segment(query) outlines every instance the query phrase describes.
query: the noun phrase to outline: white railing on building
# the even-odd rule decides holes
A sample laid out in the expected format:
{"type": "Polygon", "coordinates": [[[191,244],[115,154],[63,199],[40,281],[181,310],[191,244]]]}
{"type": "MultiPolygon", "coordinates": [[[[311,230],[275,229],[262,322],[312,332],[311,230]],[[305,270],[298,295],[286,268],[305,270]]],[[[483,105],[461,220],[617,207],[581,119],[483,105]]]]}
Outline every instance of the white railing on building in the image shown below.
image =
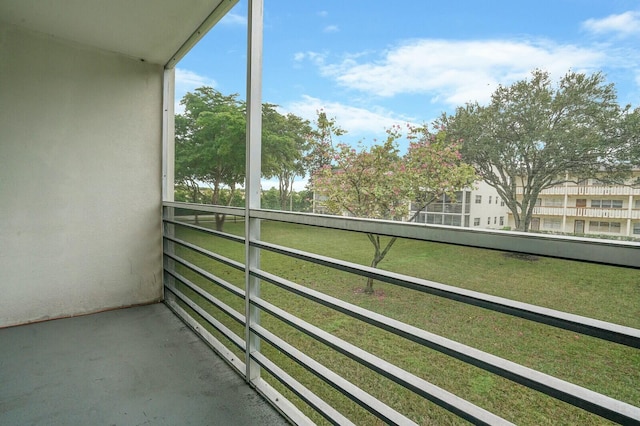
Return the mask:
{"type": "Polygon", "coordinates": [[[589,218],[631,219],[640,219],[640,210],[636,209],[631,210],[627,209],[598,208],[584,207],[569,207],[565,208],[561,207],[543,207],[534,207],[533,211],[533,215],[540,216],[559,216],[589,218]]]}
{"type": "MultiPolygon", "coordinates": [[[[540,193],[540,195],[567,195],[574,196],[578,195],[591,196],[619,196],[640,195],[640,188],[636,187],[626,186],[621,185],[617,186],[576,186],[570,185],[566,187],[562,185],[544,189],[540,193]]],[[[516,187],[516,195],[523,195],[523,187],[516,187]]]]}

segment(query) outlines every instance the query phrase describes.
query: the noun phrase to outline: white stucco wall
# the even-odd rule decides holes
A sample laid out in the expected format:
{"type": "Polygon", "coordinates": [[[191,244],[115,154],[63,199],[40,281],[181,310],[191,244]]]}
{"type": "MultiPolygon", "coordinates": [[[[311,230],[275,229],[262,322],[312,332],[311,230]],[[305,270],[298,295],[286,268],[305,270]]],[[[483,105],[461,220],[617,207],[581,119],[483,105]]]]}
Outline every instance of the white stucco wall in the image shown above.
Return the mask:
{"type": "Polygon", "coordinates": [[[476,188],[472,192],[470,204],[470,217],[471,227],[490,229],[501,229],[508,225],[508,207],[501,205],[500,198],[497,191],[492,187],[482,180],[475,183],[476,188]],[[479,226],[474,226],[474,218],[480,218],[480,222],[479,226]],[[476,203],[476,196],[481,196],[481,203],[476,203]],[[503,216],[503,225],[500,225],[499,218],[503,216]]]}
{"type": "Polygon", "coordinates": [[[0,23],[0,188],[0,326],[73,315],[159,300],[162,294],[161,240],[160,236],[161,174],[162,67],[107,52],[100,52],[0,23]]]}

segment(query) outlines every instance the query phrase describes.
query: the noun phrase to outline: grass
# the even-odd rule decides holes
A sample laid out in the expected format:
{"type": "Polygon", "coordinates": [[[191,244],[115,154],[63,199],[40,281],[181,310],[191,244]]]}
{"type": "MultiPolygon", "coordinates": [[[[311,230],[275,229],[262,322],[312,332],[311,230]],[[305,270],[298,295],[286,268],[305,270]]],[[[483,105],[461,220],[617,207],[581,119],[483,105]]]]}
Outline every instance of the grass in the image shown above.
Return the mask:
{"type": "MultiPolygon", "coordinates": [[[[631,348],[382,283],[375,282],[375,295],[363,295],[364,278],[263,251],[262,269],[354,304],[635,405],[640,407],[640,351],[631,348]]],[[[379,267],[385,269],[452,285],[633,327],[640,328],[640,274],[639,270],[544,258],[524,259],[506,255],[502,252],[400,239],[379,267]]],[[[605,420],[489,373],[288,293],[264,282],[260,291],[263,298],[315,325],[517,424],[607,424],[605,420]]],[[[463,421],[271,317],[263,313],[262,324],[304,352],[420,424],[459,424],[463,421]]],[[[372,247],[366,236],[348,232],[266,222],[262,226],[262,240],[367,265],[372,255],[372,247]]],[[[358,424],[377,424],[375,419],[358,406],[265,343],[262,351],[283,368],[358,424]]],[[[242,262],[245,250],[241,244],[189,231],[180,231],[180,237],[242,262]]],[[[184,249],[180,254],[240,288],[244,286],[244,274],[184,249]]],[[[242,313],[244,302],[193,274],[184,273],[206,289],[242,313]]],[[[195,296],[211,312],[241,337],[244,329],[195,296]]],[[[243,224],[227,223],[225,231],[243,234],[243,224]]],[[[298,400],[272,378],[270,382],[294,402],[298,400]]],[[[301,408],[317,422],[324,420],[298,401],[301,408]]]]}

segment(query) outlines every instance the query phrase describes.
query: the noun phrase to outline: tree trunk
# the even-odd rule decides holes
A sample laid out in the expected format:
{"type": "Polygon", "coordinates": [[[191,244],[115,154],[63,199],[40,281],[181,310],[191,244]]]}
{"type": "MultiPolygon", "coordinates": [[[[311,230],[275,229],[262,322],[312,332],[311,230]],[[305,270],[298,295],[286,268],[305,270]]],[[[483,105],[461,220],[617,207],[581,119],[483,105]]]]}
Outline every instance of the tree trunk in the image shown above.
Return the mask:
{"type": "MultiPolygon", "coordinates": [[[[226,216],[225,214],[216,213],[214,214],[215,220],[215,227],[217,231],[222,231],[224,223],[226,216]]],[[[217,181],[214,185],[212,196],[212,205],[219,205],[220,201],[220,187],[217,181]]]]}
{"type": "Polygon", "coordinates": [[[219,213],[215,213],[215,226],[217,231],[221,231],[223,230],[223,226],[227,215],[219,213]]]}
{"type": "Polygon", "coordinates": [[[281,175],[279,178],[279,192],[280,210],[284,211],[288,210],[287,206],[292,189],[292,185],[290,184],[288,176],[281,175]]]}
{"type": "MultiPolygon", "coordinates": [[[[396,237],[392,237],[383,250],[381,250],[380,237],[379,235],[367,234],[368,237],[374,246],[375,251],[373,259],[370,265],[373,268],[377,268],[379,262],[383,260],[395,242],[397,238],[396,237]]],[[[365,288],[363,293],[370,295],[374,293],[373,283],[374,279],[368,276],[365,288]]]]}
{"type": "Polygon", "coordinates": [[[516,230],[517,231],[526,232],[526,230],[524,228],[524,222],[519,215],[514,215],[514,219],[516,230]]]}
{"type": "MultiPolygon", "coordinates": [[[[369,277],[368,276],[366,283],[365,290],[364,288],[364,293],[370,295],[374,293],[373,282],[373,278],[369,277]]],[[[376,249],[376,252],[370,266],[374,268],[377,268],[378,263],[381,261],[379,249],[376,249]]]]}

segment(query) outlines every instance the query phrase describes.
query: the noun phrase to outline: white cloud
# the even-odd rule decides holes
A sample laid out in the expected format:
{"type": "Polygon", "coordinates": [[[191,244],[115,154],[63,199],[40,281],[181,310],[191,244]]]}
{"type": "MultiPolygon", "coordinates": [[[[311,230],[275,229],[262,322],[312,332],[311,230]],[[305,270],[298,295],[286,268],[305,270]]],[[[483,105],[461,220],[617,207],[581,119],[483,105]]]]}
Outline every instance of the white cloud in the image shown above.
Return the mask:
{"type": "Polygon", "coordinates": [[[246,26],[247,24],[247,17],[236,13],[231,12],[227,14],[220,20],[220,24],[228,25],[233,26],[246,26]]]}
{"type": "Polygon", "coordinates": [[[175,68],[175,112],[180,113],[184,112],[183,107],[178,103],[187,92],[193,92],[196,88],[204,86],[215,87],[217,84],[215,80],[188,70],[180,68],[175,68]]]}
{"type": "Polygon", "coordinates": [[[328,11],[324,10],[322,11],[317,12],[317,15],[323,18],[328,16],[329,15],[328,11]]]}
{"type": "Polygon", "coordinates": [[[348,88],[383,97],[389,97],[401,94],[425,94],[431,97],[432,102],[444,102],[451,105],[459,105],[469,101],[486,102],[498,84],[507,84],[530,75],[530,71],[536,68],[545,69],[557,78],[566,73],[570,69],[581,71],[595,69],[605,62],[604,52],[571,45],[559,45],[546,41],[516,41],[498,40],[476,41],[459,41],[422,39],[410,41],[388,50],[379,59],[365,61],[365,57],[351,56],[337,64],[316,63],[324,75],[335,79],[338,84],[348,88]]]}
{"type": "Polygon", "coordinates": [[[322,68],[325,64],[325,60],[328,55],[327,53],[324,53],[312,51],[307,51],[305,52],[296,52],[293,58],[295,62],[301,62],[307,60],[311,62],[315,65],[322,68]]]}
{"type": "Polygon", "coordinates": [[[322,110],[326,113],[328,117],[335,118],[338,125],[342,128],[348,131],[350,136],[356,136],[364,134],[377,134],[384,135],[384,130],[398,124],[403,125],[407,123],[414,124],[411,118],[401,116],[383,108],[379,108],[367,109],[343,104],[339,102],[327,101],[307,95],[303,95],[301,99],[290,103],[284,106],[282,109],[293,113],[303,118],[314,121],[317,116],[317,112],[322,110]]]}
{"type": "Polygon", "coordinates": [[[588,31],[596,34],[613,33],[623,37],[630,36],[636,34],[640,34],[640,12],[634,11],[629,11],[621,14],[614,14],[601,19],[589,19],[583,22],[582,27],[588,31]]]}
{"type": "Polygon", "coordinates": [[[335,33],[340,31],[338,26],[336,25],[327,25],[323,30],[323,32],[328,33],[335,33]]]}

